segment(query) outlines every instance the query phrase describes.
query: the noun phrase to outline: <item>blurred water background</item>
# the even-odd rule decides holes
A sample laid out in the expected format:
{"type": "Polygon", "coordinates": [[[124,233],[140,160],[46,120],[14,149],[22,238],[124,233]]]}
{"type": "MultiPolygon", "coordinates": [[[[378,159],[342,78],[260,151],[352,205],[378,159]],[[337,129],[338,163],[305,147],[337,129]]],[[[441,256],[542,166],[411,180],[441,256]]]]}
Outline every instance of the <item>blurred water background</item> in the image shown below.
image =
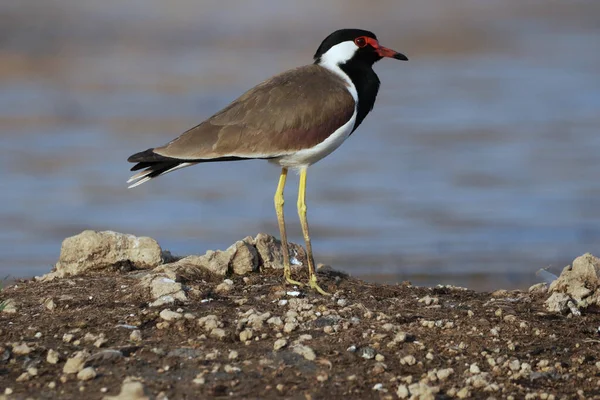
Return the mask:
{"type": "MultiPolygon", "coordinates": [[[[314,51],[325,36],[337,28],[358,27],[375,31],[382,44],[409,55],[409,63],[384,60],[374,67],[383,82],[376,107],[360,128],[338,151],[308,170],[309,219],[317,261],[374,281],[393,283],[408,279],[417,284],[458,284],[476,289],[523,288],[539,280],[534,271],[547,266],[557,272],[584,251],[600,253],[600,1],[444,0],[403,1],[307,0],[300,1],[92,0],[21,0],[0,2],[0,275],[14,278],[45,274],[57,259],[62,239],[86,229],[112,230],[154,237],[164,247],[179,255],[204,253],[208,249],[222,249],[245,236],[265,232],[278,235],[272,199],[280,169],[261,161],[199,165],[127,191],[128,155],[166,142],[206,118],[252,86],[280,71],[311,62],[314,51]]],[[[295,208],[296,178],[288,180],[286,211],[290,240],[303,242],[295,208]]]]}

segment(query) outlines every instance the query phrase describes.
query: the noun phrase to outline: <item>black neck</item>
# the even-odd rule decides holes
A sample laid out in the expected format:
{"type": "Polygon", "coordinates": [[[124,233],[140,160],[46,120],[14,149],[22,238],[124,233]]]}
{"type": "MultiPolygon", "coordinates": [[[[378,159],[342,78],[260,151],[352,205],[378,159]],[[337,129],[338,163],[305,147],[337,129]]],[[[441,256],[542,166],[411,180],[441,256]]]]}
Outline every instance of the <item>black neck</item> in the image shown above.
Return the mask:
{"type": "Polygon", "coordinates": [[[373,70],[371,65],[367,65],[360,63],[349,62],[345,64],[341,64],[340,68],[347,74],[354,84],[356,88],[358,96],[358,104],[356,121],[353,128],[353,132],[360,125],[369,112],[373,109],[380,84],[378,77],[373,70]]]}

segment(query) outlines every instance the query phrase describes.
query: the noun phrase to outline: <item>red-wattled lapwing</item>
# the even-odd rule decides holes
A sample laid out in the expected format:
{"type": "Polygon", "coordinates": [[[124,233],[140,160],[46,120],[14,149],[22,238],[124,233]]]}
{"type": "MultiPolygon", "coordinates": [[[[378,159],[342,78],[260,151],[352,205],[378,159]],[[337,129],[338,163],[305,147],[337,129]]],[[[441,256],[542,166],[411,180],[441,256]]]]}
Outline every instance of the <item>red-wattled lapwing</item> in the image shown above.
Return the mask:
{"type": "Polygon", "coordinates": [[[283,212],[284,198],[283,193],[289,167],[300,172],[299,190],[297,206],[306,246],[310,286],[322,294],[328,294],[317,284],[306,213],[305,193],[307,168],[335,150],[353,133],[373,107],[381,83],[372,68],[373,64],[385,57],[408,61],[407,56],[380,45],[375,35],[368,31],[356,29],[342,29],[332,33],[321,43],[314,56],[314,63],[279,74],[254,87],[213,116],[162,147],[153,148],[130,156],[127,161],[137,163],[130,170],[143,170],[129,179],[132,188],[156,177],[178,169],[205,162],[264,159],[279,165],[282,169],[274,200],[281,237],[285,279],[292,284],[301,284],[291,278],[290,260],[283,212]]]}

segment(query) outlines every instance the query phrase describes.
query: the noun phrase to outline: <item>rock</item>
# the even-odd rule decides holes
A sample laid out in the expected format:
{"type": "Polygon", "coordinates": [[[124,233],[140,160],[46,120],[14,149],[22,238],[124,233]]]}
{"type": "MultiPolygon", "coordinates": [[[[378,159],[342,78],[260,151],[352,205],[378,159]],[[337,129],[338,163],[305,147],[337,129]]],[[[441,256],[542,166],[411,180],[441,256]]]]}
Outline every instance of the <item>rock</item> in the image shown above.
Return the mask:
{"type": "Polygon", "coordinates": [[[48,298],[44,300],[43,303],[44,306],[47,310],[52,311],[56,308],[56,305],[53,299],[52,298],[48,298]]]}
{"type": "Polygon", "coordinates": [[[436,376],[438,380],[443,381],[447,379],[454,373],[454,369],[452,368],[444,368],[446,369],[441,369],[436,372],[436,376]]]}
{"type": "Polygon", "coordinates": [[[46,361],[51,364],[57,364],[59,360],[59,353],[56,351],[52,349],[49,349],[46,357],[46,361]]]}
{"type": "Polygon", "coordinates": [[[528,292],[533,295],[544,294],[548,291],[548,286],[546,283],[542,282],[543,283],[538,283],[533,285],[529,287],[528,292]]]}
{"type": "Polygon", "coordinates": [[[168,304],[176,301],[180,301],[184,302],[187,301],[187,296],[183,288],[182,284],[165,276],[159,275],[152,278],[148,285],[150,289],[152,298],[158,300],[152,306],[159,306],[156,303],[168,304]]]}
{"type": "Polygon", "coordinates": [[[244,330],[240,332],[239,337],[241,342],[245,342],[249,340],[253,337],[253,333],[252,329],[244,329],[244,330]]]}
{"type": "Polygon", "coordinates": [[[286,322],[283,329],[285,333],[290,333],[294,331],[298,326],[298,323],[294,321],[288,321],[290,322],[286,322]]]}
{"type": "Polygon", "coordinates": [[[410,393],[409,394],[408,388],[406,385],[402,384],[403,385],[399,385],[398,388],[396,392],[397,396],[401,399],[405,399],[408,398],[410,393]]]}
{"type": "Polygon", "coordinates": [[[77,378],[82,381],[86,381],[94,379],[97,375],[95,369],[92,367],[86,367],[77,373],[77,378]]]}
{"type": "Polygon", "coordinates": [[[258,254],[256,250],[249,241],[251,241],[251,237],[242,241],[238,241],[224,251],[215,251],[209,250],[204,256],[189,256],[178,261],[177,264],[184,265],[192,265],[203,269],[220,276],[225,276],[232,272],[241,275],[257,270],[258,266],[258,254]]]}
{"type": "MultiPolygon", "coordinates": [[[[281,242],[272,236],[261,233],[254,238],[254,245],[263,263],[262,267],[264,268],[283,269],[283,258],[281,248],[281,242]]],[[[306,254],[304,248],[294,243],[289,243],[289,250],[292,267],[298,263],[302,264],[306,258],[306,254]]]]}
{"type": "Polygon", "coordinates": [[[211,314],[200,318],[197,321],[198,326],[202,328],[206,331],[209,332],[213,330],[215,328],[221,327],[224,325],[217,319],[219,318],[215,315],[211,314]]]}
{"type": "Polygon", "coordinates": [[[275,351],[277,351],[281,349],[286,346],[287,346],[287,340],[283,338],[279,338],[281,339],[277,339],[274,343],[274,345],[273,347],[275,351]]]}
{"type": "Polygon", "coordinates": [[[304,345],[295,345],[293,348],[293,352],[302,356],[307,360],[312,361],[316,359],[316,355],[313,349],[308,346],[304,345]]]}
{"type": "Polygon", "coordinates": [[[220,340],[222,340],[227,337],[227,334],[225,330],[221,328],[215,328],[211,330],[210,335],[210,336],[220,340]]]}
{"type": "Polygon", "coordinates": [[[174,321],[183,318],[183,314],[169,310],[170,309],[163,309],[159,314],[162,319],[166,321],[174,321]]]}
{"type": "MultiPolygon", "coordinates": [[[[600,305],[600,259],[588,253],[573,260],[572,266],[568,266],[564,268],[559,278],[552,282],[549,288],[549,293],[555,294],[560,293],[565,294],[575,300],[578,306],[584,308],[591,305],[600,305]]],[[[557,297],[553,301],[552,306],[556,311],[557,297]]],[[[549,309],[550,305],[546,304],[549,309]]]]}
{"type": "Polygon", "coordinates": [[[123,383],[119,394],[115,396],[104,396],[101,400],[150,400],[150,398],[147,394],[145,388],[141,382],[135,381],[129,378],[126,378],[123,383]]]}
{"type": "Polygon", "coordinates": [[[545,301],[545,305],[548,311],[552,312],[563,313],[567,312],[570,308],[566,305],[571,299],[569,295],[562,293],[555,292],[545,301]]]}
{"type": "Polygon", "coordinates": [[[140,330],[135,330],[133,331],[132,331],[129,337],[130,340],[134,342],[141,342],[142,340],[142,335],[140,330]]]}
{"type": "Polygon", "coordinates": [[[16,303],[14,299],[8,299],[1,302],[0,303],[0,308],[3,313],[11,314],[15,314],[17,311],[16,303]]]}
{"type": "Polygon", "coordinates": [[[16,355],[25,355],[29,354],[32,350],[26,343],[19,343],[21,344],[14,345],[12,349],[12,352],[16,355]]]}
{"type": "Polygon", "coordinates": [[[438,386],[430,386],[422,382],[418,382],[409,385],[408,390],[410,394],[410,399],[417,400],[435,400],[436,395],[440,390],[438,386]]]}
{"type": "Polygon", "coordinates": [[[358,349],[357,354],[359,356],[366,359],[371,359],[375,358],[376,354],[376,350],[371,347],[367,346],[358,349]]]}
{"type": "Polygon", "coordinates": [[[82,370],[84,366],[85,362],[87,358],[87,354],[82,351],[78,352],[72,357],[67,360],[63,368],[63,373],[68,374],[75,374],[82,370]]]}
{"type": "MultiPolygon", "coordinates": [[[[53,272],[44,276],[41,280],[51,280],[55,278],[82,274],[87,272],[100,270],[120,265],[129,265],[135,268],[153,268],[163,263],[163,251],[154,239],[147,237],[140,237],[109,231],[100,232],[87,230],[77,235],[65,239],[62,244],[60,256],[53,272]]],[[[168,258],[166,252],[164,257],[168,258]]]]}
{"type": "Polygon", "coordinates": [[[226,294],[230,292],[233,288],[233,281],[229,279],[225,279],[223,282],[216,286],[215,291],[216,293],[221,294],[226,294]]]}

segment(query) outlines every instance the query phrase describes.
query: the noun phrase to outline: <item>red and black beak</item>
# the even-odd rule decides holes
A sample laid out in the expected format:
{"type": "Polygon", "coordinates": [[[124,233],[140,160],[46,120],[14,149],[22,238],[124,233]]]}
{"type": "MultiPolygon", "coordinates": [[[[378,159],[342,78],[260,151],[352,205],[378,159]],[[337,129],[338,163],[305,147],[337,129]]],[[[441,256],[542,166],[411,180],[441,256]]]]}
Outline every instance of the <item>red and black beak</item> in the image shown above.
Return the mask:
{"type": "Polygon", "coordinates": [[[367,38],[367,43],[374,48],[376,53],[381,57],[385,57],[392,58],[400,60],[408,61],[408,58],[403,54],[391,49],[381,46],[376,39],[372,38],[367,38]]]}
{"type": "Polygon", "coordinates": [[[383,57],[394,58],[394,59],[408,61],[408,58],[403,54],[391,49],[382,46],[378,46],[380,47],[376,48],[376,52],[379,56],[383,57]]]}

